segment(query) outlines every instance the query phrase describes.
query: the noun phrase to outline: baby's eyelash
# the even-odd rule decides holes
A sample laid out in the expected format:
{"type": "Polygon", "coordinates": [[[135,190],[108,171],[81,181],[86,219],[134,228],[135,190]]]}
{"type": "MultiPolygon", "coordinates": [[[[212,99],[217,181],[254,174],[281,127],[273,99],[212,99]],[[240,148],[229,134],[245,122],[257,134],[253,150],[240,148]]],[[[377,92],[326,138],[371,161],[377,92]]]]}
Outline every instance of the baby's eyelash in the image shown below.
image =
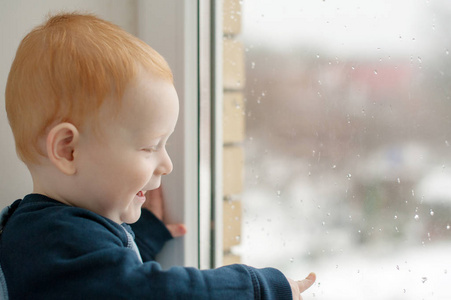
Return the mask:
{"type": "Polygon", "coordinates": [[[141,150],[148,152],[153,152],[158,151],[158,146],[153,146],[155,147],[144,148],[141,150]]]}

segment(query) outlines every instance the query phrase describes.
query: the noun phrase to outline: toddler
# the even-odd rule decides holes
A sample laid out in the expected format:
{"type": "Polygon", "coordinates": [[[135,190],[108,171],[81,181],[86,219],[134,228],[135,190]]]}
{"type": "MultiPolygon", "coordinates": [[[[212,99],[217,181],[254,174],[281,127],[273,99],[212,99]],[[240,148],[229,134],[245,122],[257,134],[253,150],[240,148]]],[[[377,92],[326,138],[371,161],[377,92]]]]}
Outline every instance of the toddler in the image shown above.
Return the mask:
{"type": "Polygon", "coordinates": [[[315,280],[313,273],[300,282],[287,279],[280,271],[271,268],[257,269],[243,265],[232,265],[212,270],[178,267],[163,271],[154,258],[167,240],[185,233],[182,225],[168,227],[161,220],[161,215],[142,207],[146,200],[146,192],[159,188],[162,176],[171,172],[173,166],[164,146],[174,130],[179,113],[178,100],[169,66],[157,52],[140,40],[114,25],[89,14],[68,13],[51,17],[42,25],[31,31],[20,44],[9,74],[6,90],[6,109],[15,140],[18,155],[30,171],[33,183],[33,192],[4,209],[0,222],[0,285],[3,299],[107,299],[301,299],[300,293],[312,285],[315,280]]]}

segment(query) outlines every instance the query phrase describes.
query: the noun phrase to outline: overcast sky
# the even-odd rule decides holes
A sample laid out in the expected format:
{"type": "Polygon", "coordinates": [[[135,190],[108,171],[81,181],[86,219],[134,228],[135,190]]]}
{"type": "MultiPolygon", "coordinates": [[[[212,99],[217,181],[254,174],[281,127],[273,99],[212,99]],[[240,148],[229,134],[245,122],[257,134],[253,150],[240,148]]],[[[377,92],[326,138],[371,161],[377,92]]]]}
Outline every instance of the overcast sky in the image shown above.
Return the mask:
{"type": "Polygon", "coordinates": [[[430,47],[430,36],[436,29],[434,10],[441,5],[450,8],[451,0],[437,0],[433,2],[426,0],[284,0],[274,1],[270,0],[243,0],[243,37],[247,43],[255,43],[277,45],[284,47],[295,44],[308,44],[326,48],[339,54],[346,54],[365,51],[377,51],[397,53],[403,53],[415,50],[422,52],[421,48],[430,47]]]}

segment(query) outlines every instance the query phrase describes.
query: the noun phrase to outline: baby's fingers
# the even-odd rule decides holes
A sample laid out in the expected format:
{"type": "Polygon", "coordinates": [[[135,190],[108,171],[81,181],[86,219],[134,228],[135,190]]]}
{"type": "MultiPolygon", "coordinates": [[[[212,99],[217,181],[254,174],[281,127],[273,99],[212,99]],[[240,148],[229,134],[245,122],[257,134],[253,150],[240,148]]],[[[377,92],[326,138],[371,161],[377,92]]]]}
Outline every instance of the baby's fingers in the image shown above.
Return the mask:
{"type": "Polygon", "coordinates": [[[181,237],[182,236],[186,234],[187,230],[184,224],[167,224],[166,226],[168,230],[171,234],[173,238],[181,237]]]}
{"type": "Polygon", "coordinates": [[[308,289],[308,288],[312,286],[316,279],[316,274],[312,272],[304,279],[296,282],[299,288],[299,292],[301,293],[308,289]]]}

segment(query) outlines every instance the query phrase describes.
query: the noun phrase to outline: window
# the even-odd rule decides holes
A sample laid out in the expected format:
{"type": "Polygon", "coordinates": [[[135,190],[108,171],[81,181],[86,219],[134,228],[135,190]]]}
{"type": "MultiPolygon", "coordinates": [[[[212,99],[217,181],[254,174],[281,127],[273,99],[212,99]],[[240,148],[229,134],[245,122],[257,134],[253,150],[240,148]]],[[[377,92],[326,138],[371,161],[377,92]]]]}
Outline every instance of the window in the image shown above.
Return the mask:
{"type": "Polygon", "coordinates": [[[451,201],[451,101],[450,96],[451,38],[448,33],[451,5],[446,1],[297,1],[225,0],[223,8],[223,37],[216,40],[223,53],[223,259],[222,264],[240,262],[260,267],[275,266],[294,278],[305,276],[310,271],[317,271],[318,281],[306,294],[306,298],[316,296],[320,299],[450,299],[451,201]]]}

